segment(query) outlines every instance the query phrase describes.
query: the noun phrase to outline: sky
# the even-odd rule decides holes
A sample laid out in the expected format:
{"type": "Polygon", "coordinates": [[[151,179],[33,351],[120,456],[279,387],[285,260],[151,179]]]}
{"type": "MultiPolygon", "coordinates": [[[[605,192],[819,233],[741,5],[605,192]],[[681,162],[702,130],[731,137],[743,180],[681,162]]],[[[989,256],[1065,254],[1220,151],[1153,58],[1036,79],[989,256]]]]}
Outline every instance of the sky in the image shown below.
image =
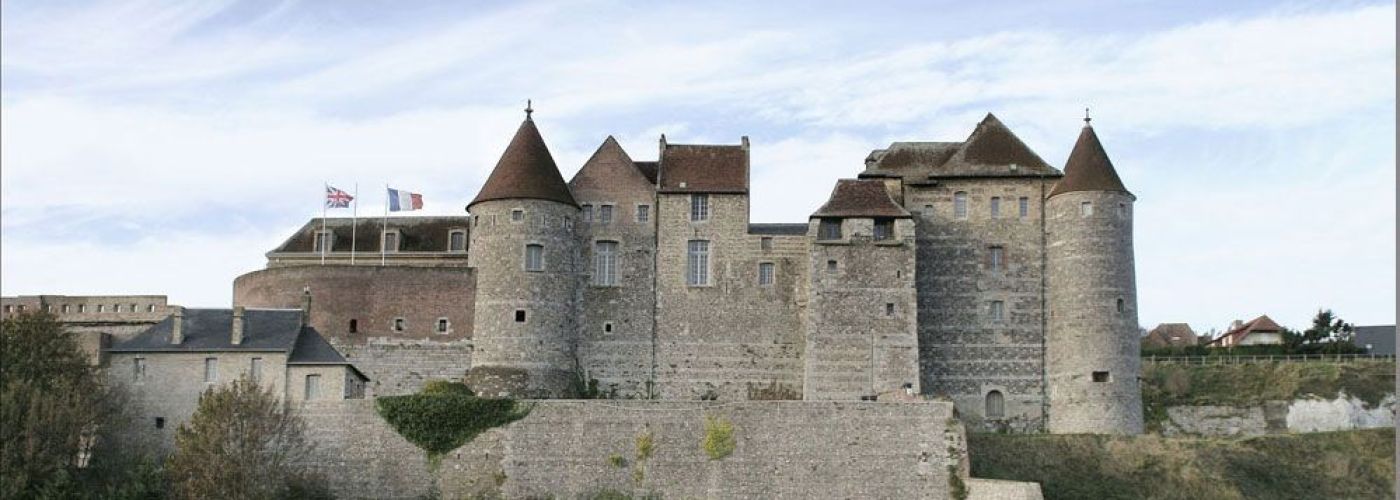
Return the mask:
{"type": "Polygon", "coordinates": [[[8,1],[0,3],[0,294],[164,294],[186,306],[228,307],[233,277],[265,266],[265,254],[320,211],[323,182],[360,193],[363,215],[382,211],[384,185],[423,193],[426,215],[463,214],[533,99],[536,122],[567,179],[610,134],[637,160],[655,160],[660,133],[673,143],[751,143],[753,222],[801,222],[825,200],[836,179],[855,177],[869,151],[896,141],[961,141],[987,112],[994,113],[1051,165],[1062,167],[1089,106],[1099,136],[1128,188],[1136,195],[1135,242],[1140,323],[1185,322],[1202,332],[1265,313],[1287,326],[1303,329],[1319,307],[1358,325],[1396,322],[1396,15],[1394,2],[686,2],[194,2],[8,1]]]}

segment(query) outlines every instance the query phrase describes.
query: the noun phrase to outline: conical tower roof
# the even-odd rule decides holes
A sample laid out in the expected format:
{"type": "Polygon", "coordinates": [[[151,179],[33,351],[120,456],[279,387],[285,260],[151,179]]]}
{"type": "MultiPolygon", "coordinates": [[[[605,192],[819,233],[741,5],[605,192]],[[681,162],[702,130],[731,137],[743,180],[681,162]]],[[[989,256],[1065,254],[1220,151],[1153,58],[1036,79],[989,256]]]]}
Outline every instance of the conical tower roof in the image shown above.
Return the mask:
{"type": "Polygon", "coordinates": [[[528,115],[519,128],[477,196],[467,207],[486,201],[504,199],[537,199],[555,201],[573,206],[577,204],[564,180],[532,119],[528,115]]]}
{"type": "Polygon", "coordinates": [[[1066,163],[1063,177],[1048,196],[1052,197],[1064,193],[1079,191],[1109,191],[1129,193],[1119,177],[1092,127],[1088,124],[1086,118],[1086,123],[1066,163]]]}

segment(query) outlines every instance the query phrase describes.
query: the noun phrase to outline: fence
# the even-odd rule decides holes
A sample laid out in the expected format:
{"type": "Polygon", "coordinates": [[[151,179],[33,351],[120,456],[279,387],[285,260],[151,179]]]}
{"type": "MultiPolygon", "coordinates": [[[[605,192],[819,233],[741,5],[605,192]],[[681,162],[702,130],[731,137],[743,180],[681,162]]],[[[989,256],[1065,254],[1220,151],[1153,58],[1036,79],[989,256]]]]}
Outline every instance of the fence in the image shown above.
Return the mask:
{"type": "Polygon", "coordinates": [[[1343,363],[1363,361],[1395,361],[1396,355],[1372,354],[1292,354],[1288,355],[1222,355],[1200,356],[1142,356],[1143,363],[1181,364],[1192,365],[1215,365],[1250,364],[1280,362],[1316,362],[1343,363]]]}

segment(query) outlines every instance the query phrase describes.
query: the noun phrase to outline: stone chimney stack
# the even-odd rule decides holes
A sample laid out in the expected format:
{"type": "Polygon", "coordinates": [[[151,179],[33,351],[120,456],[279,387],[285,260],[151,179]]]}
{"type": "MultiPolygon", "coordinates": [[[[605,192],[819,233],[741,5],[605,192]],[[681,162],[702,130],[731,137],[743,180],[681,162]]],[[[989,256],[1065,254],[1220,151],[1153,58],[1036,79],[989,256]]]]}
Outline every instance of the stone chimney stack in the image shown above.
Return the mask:
{"type": "Polygon", "coordinates": [[[172,345],[179,345],[183,343],[184,338],[183,331],[184,307],[180,306],[173,306],[171,342],[172,345]]]}
{"type": "Polygon", "coordinates": [[[309,286],[305,286],[303,290],[301,309],[301,326],[304,327],[309,326],[309,323],[311,311],[312,298],[311,291],[309,286]]]}
{"type": "Polygon", "coordinates": [[[242,306],[234,306],[232,313],[231,342],[234,345],[240,345],[244,337],[244,328],[245,324],[244,317],[245,308],[242,306]]]}

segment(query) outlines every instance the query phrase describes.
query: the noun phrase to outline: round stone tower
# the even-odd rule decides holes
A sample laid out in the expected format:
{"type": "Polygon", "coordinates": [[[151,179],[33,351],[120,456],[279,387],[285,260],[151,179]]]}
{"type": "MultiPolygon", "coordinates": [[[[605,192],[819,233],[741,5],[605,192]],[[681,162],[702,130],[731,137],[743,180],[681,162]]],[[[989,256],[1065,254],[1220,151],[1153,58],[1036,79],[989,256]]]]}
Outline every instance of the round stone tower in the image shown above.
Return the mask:
{"type": "Polygon", "coordinates": [[[1143,431],[1141,394],[1139,385],[1140,363],[1132,227],[1132,207],[1135,197],[1125,189],[1086,116],[1085,124],[1065,166],[1064,176],[1049,194],[1046,204],[1047,230],[1047,272],[1049,311],[1046,366],[1049,396],[1048,431],[1057,433],[1137,434],[1143,431]]]}
{"type": "Polygon", "coordinates": [[[526,117],[476,198],[466,207],[472,217],[468,263],[476,272],[476,299],[474,317],[474,350],[466,382],[478,395],[535,398],[573,397],[577,330],[575,324],[579,275],[577,271],[580,246],[574,230],[580,211],[527,110],[526,117]]]}

